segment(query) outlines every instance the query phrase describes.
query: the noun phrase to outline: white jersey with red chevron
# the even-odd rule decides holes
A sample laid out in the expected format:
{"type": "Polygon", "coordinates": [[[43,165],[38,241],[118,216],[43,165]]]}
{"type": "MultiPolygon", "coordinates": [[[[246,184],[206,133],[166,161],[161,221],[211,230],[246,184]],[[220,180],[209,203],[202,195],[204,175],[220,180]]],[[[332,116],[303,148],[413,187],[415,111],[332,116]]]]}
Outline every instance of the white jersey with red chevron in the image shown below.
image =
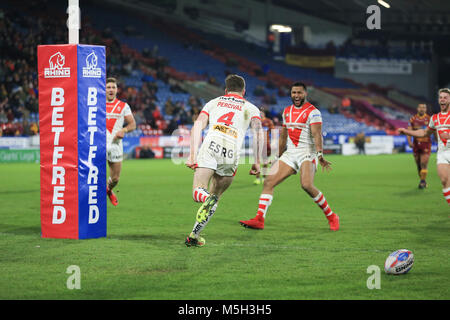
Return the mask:
{"type": "Polygon", "coordinates": [[[322,119],[320,111],[309,102],[305,102],[299,109],[293,105],[285,108],[283,112],[283,126],[287,128],[288,132],[287,147],[289,149],[301,149],[309,151],[315,151],[315,144],[311,132],[310,125],[322,123],[322,119]]]}
{"type": "Polygon", "coordinates": [[[209,115],[209,128],[207,136],[208,138],[217,137],[220,139],[225,140],[240,148],[245,137],[246,132],[250,123],[251,119],[256,118],[260,119],[260,110],[254,105],[237,94],[226,94],[228,95],[221,96],[209,101],[200,112],[209,115]]]}
{"type": "Polygon", "coordinates": [[[106,119],[107,145],[111,144],[117,132],[123,128],[124,120],[125,116],[132,114],[131,110],[128,104],[116,98],[113,102],[106,102],[106,119]]]}
{"type": "Polygon", "coordinates": [[[433,130],[436,130],[437,135],[438,139],[438,151],[444,152],[445,151],[449,151],[450,149],[450,145],[449,140],[441,138],[442,133],[446,132],[450,134],[450,112],[446,112],[446,113],[439,112],[438,114],[434,114],[431,118],[428,127],[433,130]]]}

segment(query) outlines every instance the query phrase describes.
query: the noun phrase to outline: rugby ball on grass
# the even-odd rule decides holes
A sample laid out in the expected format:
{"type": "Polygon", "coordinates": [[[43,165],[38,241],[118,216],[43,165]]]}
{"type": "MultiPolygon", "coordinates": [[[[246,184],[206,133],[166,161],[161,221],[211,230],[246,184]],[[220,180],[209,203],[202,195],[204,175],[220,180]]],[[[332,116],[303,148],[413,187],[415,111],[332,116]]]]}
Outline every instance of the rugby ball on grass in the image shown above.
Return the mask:
{"type": "Polygon", "coordinates": [[[414,263],[414,255],[410,250],[406,249],[400,249],[390,254],[387,258],[385,262],[385,272],[388,274],[398,275],[408,273],[406,272],[410,271],[414,263]]]}

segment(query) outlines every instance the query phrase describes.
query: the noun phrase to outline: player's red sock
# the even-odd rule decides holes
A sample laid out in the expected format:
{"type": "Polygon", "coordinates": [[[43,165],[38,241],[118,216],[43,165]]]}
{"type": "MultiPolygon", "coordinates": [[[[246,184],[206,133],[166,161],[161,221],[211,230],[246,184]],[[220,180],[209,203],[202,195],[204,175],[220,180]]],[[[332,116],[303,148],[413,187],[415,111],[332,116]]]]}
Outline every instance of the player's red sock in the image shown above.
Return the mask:
{"type": "Polygon", "coordinates": [[[319,190],[319,194],[315,197],[313,199],[316,204],[322,209],[328,220],[329,219],[332,217],[333,213],[333,212],[329,206],[327,201],[322,193],[319,190]]]}
{"type": "Polygon", "coordinates": [[[194,189],[193,194],[193,198],[195,202],[199,202],[203,203],[210,194],[206,189],[199,187],[198,187],[194,189]]]}
{"type": "Polygon", "coordinates": [[[450,186],[449,188],[443,189],[443,193],[444,197],[449,205],[450,205],[450,186]]]}
{"type": "Polygon", "coordinates": [[[272,202],[273,196],[269,194],[261,194],[260,196],[257,215],[258,216],[265,218],[267,211],[272,202]]]}

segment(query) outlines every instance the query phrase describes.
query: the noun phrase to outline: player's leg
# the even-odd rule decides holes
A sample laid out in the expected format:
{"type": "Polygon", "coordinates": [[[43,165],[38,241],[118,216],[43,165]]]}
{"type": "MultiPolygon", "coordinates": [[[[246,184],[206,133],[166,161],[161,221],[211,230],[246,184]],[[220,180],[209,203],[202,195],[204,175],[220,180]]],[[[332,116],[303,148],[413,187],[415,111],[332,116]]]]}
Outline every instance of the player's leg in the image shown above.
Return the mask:
{"type": "Polygon", "coordinates": [[[420,178],[420,172],[421,168],[420,163],[420,155],[416,149],[414,147],[413,152],[413,154],[414,160],[416,164],[417,170],[419,176],[420,178]]]}
{"type": "Polygon", "coordinates": [[[197,222],[202,222],[207,219],[208,214],[211,208],[216,204],[218,200],[218,196],[214,192],[210,192],[208,186],[212,178],[215,174],[215,170],[208,168],[197,168],[194,175],[193,190],[193,196],[195,201],[202,202],[201,206],[198,210],[196,218],[197,222]]]}
{"type": "Polygon", "coordinates": [[[198,232],[202,230],[216,210],[218,203],[220,197],[231,184],[235,176],[223,176],[216,173],[212,175],[209,188],[210,192],[210,196],[206,199],[204,204],[202,205],[197,214],[197,223],[202,224],[204,223],[204,225],[198,232]]]}
{"type": "Polygon", "coordinates": [[[108,187],[112,190],[118,183],[120,179],[120,177],[122,166],[122,162],[112,162],[108,161],[108,164],[110,169],[110,173],[108,181],[108,187]]]}
{"type": "Polygon", "coordinates": [[[234,179],[234,176],[222,176],[215,173],[212,177],[210,187],[211,193],[217,195],[218,199],[224,193],[231,184],[234,179]]]}
{"type": "Polygon", "coordinates": [[[196,168],[195,170],[193,182],[193,201],[198,202],[204,203],[207,198],[209,197],[210,193],[208,190],[208,186],[212,176],[213,176],[215,171],[209,168],[196,168]]]}
{"type": "Polygon", "coordinates": [[[195,170],[193,182],[193,197],[194,201],[198,202],[202,202],[202,205],[197,212],[196,219],[193,230],[185,240],[185,244],[188,246],[203,246],[205,243],[205,239],[199,236],[200,231],[205,227],[200,225],[199,218],[203,211],[208,211],[215,205],[211,201],[215,199],[215,195],[211,195],[208,190],[208,186],[211,179],[215,172],[215,170],[208,168],[200,167],[202,168],[196,168],[195,170]]]}
{"type": "Polygon", "coordinates": [[[440,163],[437,166],[437,171],[443,187],[443,194],[445,199],[450,206],[450,164],[446,164],[440,163]]]}
{"type": "Polygon", "coordinates": [[[114,162],[108,161],[109,171],[109,177],[107,183],[107,194],[111,202],[114,206],[118,206],[118,201],[117,197],[113,191],[114,187],[118,184],[120,177],[122,165],[122,162],[114,162]]]}
{"type": "Polygon", "coordinates": [[[339,228],[339,217],[331,210],[325,197],[320,190],[315,187],[314,182],[314,178],[316,170],[316,163],[312,161],[303,161],[300,167],[300,173],[301,185],[304,191],[309,194],[316,204],[321,208],[325,215],[328,220],[330,226],[330,230],[337,231],[339,228]]]}
{"type": "Polygon", "coordinates": [[[277,160],[279,161],[275,162],[265,180],[264,179],[263,189],[259,199],[258,208],[256,216],[252,219],[248,220],[241,220],[240,223],[245,227],[256,229],[264,229],[264,223],[265,219],[269,206],[272,204],[274,188],[288,177],[296,173],[296,171],[289,165],[281,160],[277,160]]]}
{"type": "Polygon", "coordinates": [[[427,185],[426,180],[428,172],[428,164],[430,156],[430,153],[426,152],[422,152],[419,157],[420,165],[420,181],[419,188],[421,189],[426,188],[427,185]]]}
{"type": "Polygon", "coordinates": [[[189,237],[192,239],[202,239],[203,242],[205,240],[199,236],[200,234],[209,222],[216,211],[218,205],[218,201],[220,197],[231,184],[234,178],[233,176],[221,176],[216,173],[212,176],[209,189],[211,193],[211,195],[216,197],[212,203],[207,209],[204,219],[200,221],[197,220],[189,237]]]}

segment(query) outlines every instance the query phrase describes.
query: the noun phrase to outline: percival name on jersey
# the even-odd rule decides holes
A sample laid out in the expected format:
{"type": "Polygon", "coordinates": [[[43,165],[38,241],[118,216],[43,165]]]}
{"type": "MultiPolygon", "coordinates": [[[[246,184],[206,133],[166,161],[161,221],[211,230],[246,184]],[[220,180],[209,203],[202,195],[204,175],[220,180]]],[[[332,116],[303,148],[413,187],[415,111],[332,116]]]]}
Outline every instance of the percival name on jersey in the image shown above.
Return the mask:
{"type": "Polygon", "coordinates": [[[244,139],[246,131],[250,123],[251,119],[256,118],[260,119],[260,112],[257,107],[240,96],[235,94],[228,94],[214,99],[208,102],[201,111],[209,116],[209,128],[207,136],[209,138],[216,137],[222,140],[226,140],[235,146],[236,150],[240,148],[244,139]]]}

